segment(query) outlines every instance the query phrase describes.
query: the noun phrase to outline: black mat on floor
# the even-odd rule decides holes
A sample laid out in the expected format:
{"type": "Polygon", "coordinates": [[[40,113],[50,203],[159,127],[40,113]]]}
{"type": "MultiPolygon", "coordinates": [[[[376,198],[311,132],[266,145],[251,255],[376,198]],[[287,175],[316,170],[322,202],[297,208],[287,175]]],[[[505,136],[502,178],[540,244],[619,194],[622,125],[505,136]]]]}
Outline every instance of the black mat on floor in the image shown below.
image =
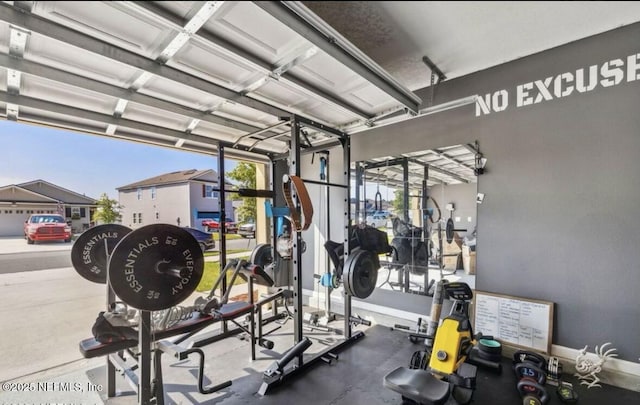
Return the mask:
{"type": "MultiPolygon", "coordinates": [[[[383,387],[383,377],[399,366],[407,365],[412,353],[421,348],[420,344],[413,344],[408,341],[406,334],[395,332],[384,326],[375,326],[366,331],[366,336],[340,352],[339,360],[330,365],[321,362],[301,374],[270,390],[266,396],[256,395],[262,382],[260,373],[255,373],[233,380],[233,385],[212,396],[188,396],[193,403],[224,405],[247,404],[273,405],[292,404],[310,405],[315,404],[346,405],[403,404],[399,395],[383,387]]],[[[515,388],[516,380],[509,360],[504,358],[502,375],[497,374],[479,368],[476,391],[472,404],[481,405],[510,405],[521,404],[522,400],[515,388]]],[[[640,393],[605,385],[601,388],[588,389],[579,385],[573,377],[567,377],[568,381],[572,382],[580,395],[579,404],[588,405],[640,403],[640,393]]],[[[549,405],[558,405],[563,403],[556,397],[554,387],[547,385],[550,396],[549,405]]],[[[126,399],[122,398],[106,401],[114,404],[135,403],[135,395],[126,399]]],[[[171,387],[172,376],[168,374],[164,378],[166,388],[175,392],[177,387],[171,387]]],[[[229,367],[241,367],[246,358],[246,352],[241,352],[238,364],[230,364],[229,367]]],[[[167,404],[175,403],[166,397],[167,404]]]]}
{"type": "MultiPolygon", "coordinates": [[[[403,404],[399,395],[383,387],[383,377],[398,366],[408,365],[411,354],[421,348],[420,344],[411,344],[404,333],[390,331],[388,327],[377,326],[368,330],[365,338],[343,352],[338,362],[331,366],[320,365],[289,385],[281,387],[271,395],[260,400],[261,404],[297,403],[343,405],[403,404]]],[[[521,404],[522,400],[516,389],[516,378],[511,369],[511,361],[503,358],[503,372],[499,375],[490,371],[479,369],[476,389],[472,403],[476,405],[508,405],[521,404]]],[[[588,389],[580,385],[573,376],[567,376],[566,380],[572,383],[580,396],[578,404],[585,405],[620,404],[640,403],[640,393],[605,385],[601,388],[588,389]]],[[[555,395],[555,387],[546,385],[550,398],[548,405],[559,405],[563,403],[555,395]]]]}

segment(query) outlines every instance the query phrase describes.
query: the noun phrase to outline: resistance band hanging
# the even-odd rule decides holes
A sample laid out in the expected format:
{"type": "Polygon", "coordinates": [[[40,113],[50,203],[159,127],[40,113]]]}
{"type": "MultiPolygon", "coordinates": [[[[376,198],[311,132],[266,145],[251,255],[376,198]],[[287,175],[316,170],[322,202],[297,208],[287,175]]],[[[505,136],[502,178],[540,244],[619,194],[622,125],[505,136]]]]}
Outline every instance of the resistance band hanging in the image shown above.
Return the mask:
{"type": "Polygon", "coordinates": [[[380,173],[379,172],[380,169],[378,167],[378,173],[377,180],[376,185],[377,183],[377,192],[376,192],[374,201],[375,207],[375,211],[381,211],[382,209],[382,196],[379,190],[380,173]]]}

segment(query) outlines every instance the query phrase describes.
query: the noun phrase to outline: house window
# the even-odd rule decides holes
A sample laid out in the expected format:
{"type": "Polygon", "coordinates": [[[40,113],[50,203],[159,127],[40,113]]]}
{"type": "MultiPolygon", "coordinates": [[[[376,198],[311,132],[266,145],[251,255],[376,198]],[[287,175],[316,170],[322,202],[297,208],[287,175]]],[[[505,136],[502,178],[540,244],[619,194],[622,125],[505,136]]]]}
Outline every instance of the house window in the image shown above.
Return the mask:
{"type": "Polygon", "coordinates": [[[156,187],[152,187],[151,190],[151,199],[154,200],[156,199],[156,187]]]}
{"type": "Polygon", "coordinates": [[[214,186],[210,185],[203,185],[203,197],[206,198],[217,198],[219,197],[219,193],[214,186]]]}
{"type": "Polygon", "coordinates": [[[133,214],[133,220],[132,220],[134,224],[137,223],[137,213],[133,213],[132,216],[133,214]]]}
{"type": "Polygon", "coordinates": [[[86,208],[82,207],[80,209],[80,217],[85,218],[86,218],[86,208]]]}
{"type": "Polygon", "coordinates": [[[143,223],[142,217],[142,213],[138,213],[138,223],[141,224],[143,223]]]}
{"type": "Polygon", "coordinates": [[[138,188],[137,191],[137,198],[138,200],[142,200],[142,188],[138,188]]]}
{"type": "Polygon", "coordinates": [[[72,213],[71,214],[71,209],[70,207],[66,207],[65,210],[65,216],[68,217],[66,218],[71,217],[72,213]]]}
{"type": "Polygon", "coordinates": [[[158,220],[159,220],[159,213],[157,210],[155,213],[155,219],[158,220]]]}

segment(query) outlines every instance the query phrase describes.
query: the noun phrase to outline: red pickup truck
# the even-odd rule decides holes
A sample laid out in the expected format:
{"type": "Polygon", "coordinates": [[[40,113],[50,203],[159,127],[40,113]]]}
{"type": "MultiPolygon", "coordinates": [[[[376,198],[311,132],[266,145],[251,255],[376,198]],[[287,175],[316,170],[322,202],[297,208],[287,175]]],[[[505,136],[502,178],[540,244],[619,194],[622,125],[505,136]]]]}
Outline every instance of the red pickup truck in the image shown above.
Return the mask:
{"type": "Polygon", "coordinates": [[[32,244],[37,241],[45,241],[62,240],[67,243],[71,241],[71,229],[66,222],[64,216],[53,214],[33,214],[25,221],[24,228],[24,235],[28,244],[32,244]]]}
{"type": "MultiPolygon", "coordinates": [[[[219,219],[205,218],[200,221],[202,225],[207,232],[211,232],[218,231],[219,227],[219,219]]],[[[234,221],[229,218],[227,218],[225,222],[225,233],[237,233],[238,229],[237,225],[234,221]]]]}

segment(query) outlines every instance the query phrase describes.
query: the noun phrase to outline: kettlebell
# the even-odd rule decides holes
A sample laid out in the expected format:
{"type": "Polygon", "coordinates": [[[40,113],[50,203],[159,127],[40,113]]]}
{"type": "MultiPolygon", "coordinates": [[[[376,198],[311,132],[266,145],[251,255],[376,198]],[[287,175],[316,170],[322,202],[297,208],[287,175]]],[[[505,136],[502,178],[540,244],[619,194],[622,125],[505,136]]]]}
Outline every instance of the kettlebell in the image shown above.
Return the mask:
{"type": "Polygon", "coordinates": [[[525,379],[536,382],[542,386],[546,383],[546,374],[543,370],[533,363],[527,362],[515,364],[514,370],[519,380],[525,379]]]}
{"type": "Polygon", "coordinates": [[[519,350],[514,353],[513,358],[513,362],[514,368],[518,363],[528,362],[532,363],[542,370],[546,370],[547,367],[545,358],[541,355],[533,352],[523,350],[519,350]]]}
{"type": "Polygon", "coordinates": [[[541,405],[546,404],[549,399],[549,396],[546,391],[544,387],[533,380],[527,379],[520,380],[517,385],[517,388],[520,394],[523,398],[523,405],[541,405]]]}

